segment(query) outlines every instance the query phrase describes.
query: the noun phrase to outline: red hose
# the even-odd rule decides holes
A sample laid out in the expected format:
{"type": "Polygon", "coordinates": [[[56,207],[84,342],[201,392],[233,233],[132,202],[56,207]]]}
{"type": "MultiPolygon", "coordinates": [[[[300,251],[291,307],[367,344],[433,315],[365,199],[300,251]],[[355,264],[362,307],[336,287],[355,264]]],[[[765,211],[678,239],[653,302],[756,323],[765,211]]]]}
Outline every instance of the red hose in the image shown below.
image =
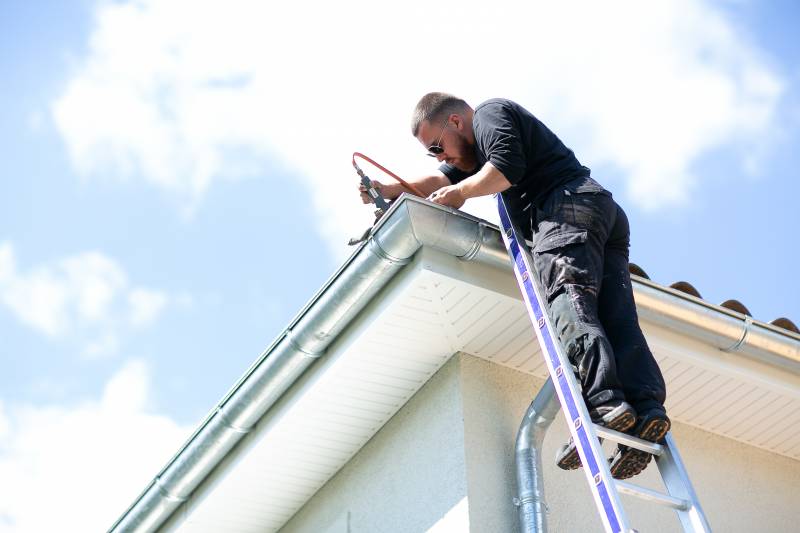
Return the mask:
{"type": "Polygon", "coordinates": [[[367,156],[359,152],[354,152],[352,158],[352,163],[357,172],[362,176],[363,173],[356,163],[355,158],[358,157],[370,163],[379,169],[399,182],[404,187],[414,194],[420,197],[424,198],[428,195],[423,194],[418,188],[404,180],[394,173],[384,167],[367,156]]]}

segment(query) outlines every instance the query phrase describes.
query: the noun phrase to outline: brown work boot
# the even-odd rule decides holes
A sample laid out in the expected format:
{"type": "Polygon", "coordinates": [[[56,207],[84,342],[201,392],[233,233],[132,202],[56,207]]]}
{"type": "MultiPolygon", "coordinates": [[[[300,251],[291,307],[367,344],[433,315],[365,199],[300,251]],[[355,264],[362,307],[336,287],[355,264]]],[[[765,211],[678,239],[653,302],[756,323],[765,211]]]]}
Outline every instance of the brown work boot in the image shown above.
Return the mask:
{"type": "MultiPolygon", "coordinates": [[[[651,460],[652,454],[627,446],[619,445],[617,451],[610,461],[610,470],[613,477],[617,479],[627,479],[637,475],[645,469],[651,460]]],[[[660,410],[653,410],[638,418],[635,429],[629,434],[650,442],[661,443],[671,427],[671,422],[666,413],[660,410]]]]}
{"type": "MultiPolygon", "coordinates": [[[[605,404],[592,408],[589,412],[591,418],[594,423],[617,431],[624,432],[633,426],[636,421],[636,413],[633,407],[623,400],[613,400],[605,404]]],[[[556,458],[556,463],[558,467],[566,470],[571,470],[576,469],[582,466],[579,454],[572,438],[570,438],[569,442],[561,447],[557,453],[556,458]]]]}

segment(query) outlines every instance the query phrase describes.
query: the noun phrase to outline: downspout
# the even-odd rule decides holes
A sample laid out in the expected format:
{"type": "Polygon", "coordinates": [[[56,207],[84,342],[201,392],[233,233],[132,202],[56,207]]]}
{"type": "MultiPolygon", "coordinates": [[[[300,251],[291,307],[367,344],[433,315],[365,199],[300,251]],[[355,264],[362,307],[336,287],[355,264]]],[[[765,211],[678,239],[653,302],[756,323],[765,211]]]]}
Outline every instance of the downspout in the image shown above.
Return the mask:
{"type": "Polygon", "coordinates": [[[542,467],[542,447],[545,435],[554,418],[560,409],[560,405],[556,397],[552,380],[548,378],[529,407],[518,430],[515,449],[516,465],[517,491],[518,496],[513,500],[518,509],[521,533],[545,533],[547,529],[547,509],[544,497],[544,483],[542,467]]]}
{"type": "Polygon", "coordinates": [[[328,346],[379,291],[409,262],[420,247],[429,246],[462,259],[508,268],[507,254],[498,233],[487,229],[487,223],[477,218],[455,214],[454,210],[407,196],[396,202],[373,230],[371,238],[360,246],[247,372],[206,419],[201,426],[110,530],[116,532],[149,532],[157,530],[190,495],[221,461],[311,364],[324,355],[328,346]]]}

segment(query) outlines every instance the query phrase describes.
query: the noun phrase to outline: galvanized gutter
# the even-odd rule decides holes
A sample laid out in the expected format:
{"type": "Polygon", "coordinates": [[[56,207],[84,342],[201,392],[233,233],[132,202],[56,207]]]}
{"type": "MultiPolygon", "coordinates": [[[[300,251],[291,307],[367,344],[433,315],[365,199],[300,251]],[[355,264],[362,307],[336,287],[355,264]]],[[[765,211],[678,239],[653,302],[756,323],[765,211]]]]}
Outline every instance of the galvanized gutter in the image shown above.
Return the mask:
{"type": "MultiPolygon", "coordinates": [[[[325,350],[369,302],[413,257],[422,246],[429,247],[465,260],[512,271],[497,227],[475,217],[404,194],[393,206],[374,229],[370,238],[360,246],[258,359],[206,419],[183,447],[112,527],[113,532],[155,532],[193,492],[222,460],[308,367],[325,354],[325,350]]],[[[638,278],[635,290],[639,312],[649,320],[705,340],[721,349],[734,350],[800,374],[800,335],[778,332],[779,328],[737,317],[736,313],[638,278]]]]}
{"type": "Polygon", "coordinates": [[[492,230],[486,222],[407,195],[396,202],[374,229],[371,238],[361,245],[245,374],[187,442],[110,530],[116,532],[147,532],[157,530],[192,493],[217,465],[311,364],[324,354],[328,346],[366,305],[412,258],[423,244],[463,259],[507,268],[506,253],[498,232],[492,230]]]}
{"type": "Polygon", "coordinates": [[[671,288],[659,285],[647,279],[634,276],[634,291],[638,314],[641,318],[705,342],[725,352],[734,352],[800,375],[800,335],[780,327],[754,320],[750,317],[671,288]]]}

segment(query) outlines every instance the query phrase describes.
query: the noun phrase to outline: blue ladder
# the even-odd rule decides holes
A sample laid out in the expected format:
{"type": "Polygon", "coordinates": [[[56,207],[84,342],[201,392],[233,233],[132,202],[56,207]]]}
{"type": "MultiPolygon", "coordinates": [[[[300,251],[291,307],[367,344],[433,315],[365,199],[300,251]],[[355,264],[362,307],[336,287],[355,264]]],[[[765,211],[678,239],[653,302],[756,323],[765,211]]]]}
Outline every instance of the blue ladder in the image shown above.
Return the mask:
{"type": "Polygon", "coordinates": [[[621,504],[619,494],[623,493],[672,508],[676,511],[685,532],[711,532],[671,434],[667,434],[662,445],[649,442],[594,424],[591,419],[569,362],[553,330],[537,277],[533,275],[532,260],[521,234],[512,222],[501,194],[496,194],[504,242],[508,251],[518,283],[559,400],[581,460],[595,503],[606,531],[610,533],[629,533],[634,532],[621,504]],[[668,494],[614,479],[598,437],[615,442],[653,454],[668,494]]]}

